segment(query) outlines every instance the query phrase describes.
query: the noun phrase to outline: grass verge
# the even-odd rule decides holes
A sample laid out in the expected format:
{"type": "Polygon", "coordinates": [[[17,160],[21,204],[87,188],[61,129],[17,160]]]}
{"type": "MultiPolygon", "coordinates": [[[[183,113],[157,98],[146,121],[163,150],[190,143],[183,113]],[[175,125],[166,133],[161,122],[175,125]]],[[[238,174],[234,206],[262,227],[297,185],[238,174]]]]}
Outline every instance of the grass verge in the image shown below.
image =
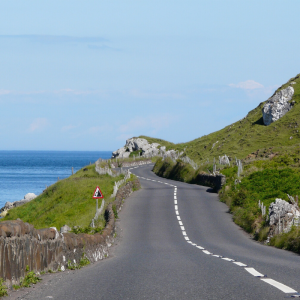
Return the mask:
{"type": "MultiPolygon", "coordinates": [[[[123,174],[114,178],[107,175],[99,175],[95,170],[95,165],[89,165],[68,178],[57,182],[49,187],[40,195],[35,199],[28,203],[16,208],[11,209],[5,217],[0,221],[9,220],[13,220],[19,218],[23,221],[34,225],[36,229],[51,227],[59,228],[66,224],[71,227],[75,226],[84,228],[88,227],[95,214],[96,201],[92,198],[95,188],[99,186],[104,196],[106,205],[114,200],[110,195],[112,195],[114,183],[124,178],[123,174]]],[[[105,227],[105,221],[104,217],[100,217],[97,227],[105,227]]],[[[101,198],[99,204],[99,208],[101,204],[101,198]]]]}

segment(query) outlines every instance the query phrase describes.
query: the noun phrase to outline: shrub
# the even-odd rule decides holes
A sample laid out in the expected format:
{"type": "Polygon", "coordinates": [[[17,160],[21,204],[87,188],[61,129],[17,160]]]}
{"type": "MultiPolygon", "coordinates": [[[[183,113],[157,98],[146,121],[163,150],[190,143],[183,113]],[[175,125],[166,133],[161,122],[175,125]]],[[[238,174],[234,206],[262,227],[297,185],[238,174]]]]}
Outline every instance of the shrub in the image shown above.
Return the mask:
{"type": "Polygon", "coordinates": [[[3,278],[0,278],[0,297],[6,296],[8,295],[7,290],[7,288],[5,284],[4,285],[4,281],[3,278]]]}

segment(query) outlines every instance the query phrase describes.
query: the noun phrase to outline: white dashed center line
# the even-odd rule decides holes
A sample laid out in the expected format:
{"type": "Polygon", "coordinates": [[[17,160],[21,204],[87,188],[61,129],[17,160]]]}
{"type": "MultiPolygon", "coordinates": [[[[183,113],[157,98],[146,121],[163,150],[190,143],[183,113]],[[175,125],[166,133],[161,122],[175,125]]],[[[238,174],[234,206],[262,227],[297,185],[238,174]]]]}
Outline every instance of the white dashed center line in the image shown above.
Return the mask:
{"type": "MultiPolygon", "coordinates": [[[[188,238],[185,228],[182,221],[181,220],[178,209],[177,188],[177,186],[163,182],[155,180],[152,180],[152,181],[156,182],[168,185],[172,187],[174,187],[174,203],[175,213],[183,235],[185,240],[191,245],[201,250],[204,254],[214,256],[212,257],[220,258],[223,260],[230,262],[238,266],[243,267],[247,272],[256,277],[260,278],[260,280],[265,282],[275,287],[283,292],[287,294],[292,294],[290,293],[296,294],[291,296],[293,298],[299,297],[300,299],[300,295],[297,292],[297,291],[281,283],[270,278],[266,278],[266,276],[253,268],[249,267],[245,264],[241,262],[238,262],[233,259],[214,254],[205,249],[205,248],[194,243],[188,238]]],[[[151,181],[151,179],[145,179],[147,178],[136,176],[139,178],[151,181]]]]}

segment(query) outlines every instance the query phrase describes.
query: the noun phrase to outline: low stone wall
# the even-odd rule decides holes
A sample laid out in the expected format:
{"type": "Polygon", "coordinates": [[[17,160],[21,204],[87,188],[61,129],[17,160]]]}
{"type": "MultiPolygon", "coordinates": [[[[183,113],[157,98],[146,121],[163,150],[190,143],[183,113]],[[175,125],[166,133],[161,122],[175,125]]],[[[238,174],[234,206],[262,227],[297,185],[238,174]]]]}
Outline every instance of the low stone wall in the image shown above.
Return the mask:
{"type": "MultiPolygon", "coordinates": [[[[127,162],[122,162],[121,160],[122,167],[128,167],[139,166],[153,163],[151,159],[148,160],[137,161],[127,162]]],[[[118,163],[116,162],[112,162],[111,165],[112,168],[116,168],[118,167],[118,163]]]]}
{"type": "Polygon", "coordinates": [[[113,204],[116,205],[117,209],[120,210],[122,205],[122,201],[128,197],[129,197],[131,193],[135,190],[141,189],[140,188],[141,186],[139,181],[137,178],[136,180],[127,182],[127,184],[119,189],[116,195],[116,196],[115,200],[113,204]]]}
{"type": "Polygon", "coordinates": [[[226,180],[226,179],[225,175],[220,174],[220,175],[199,174],[195,177],[193,184],[194,183],[195,183],[199,185],[209,186],[215,190],[219,190],[225,184],[226,180]]]}
{"type": "Polygon", "coordinates": [[[109,248],[114,241],[113,236],[115,228],[115,220],[112,205],[116,205],[117,210],[120,210],[123,200],[129,196],[134,189],[138,189],[140,185],[138,179],[131,181],[119,189],[115,200],[113,204],[109,204],[105,212],[105,216],[107,220],[106,226],[102,233],[97,233],[93,235],[83,234],[65,233],[61,234],[54,228],[49,228],[37,230],[31,224],[25,223],[20,220],[8,221],[0,222],[0,277],[6,281],[6,285],[18,284],[21,277],[25,277],[26,266],[28,265],[30,270],[37,272],[52,270],[56,272],[59,268],[63,271],[67,268],[69,260],[72,264],[78,264],[83,256],[86,256],[92,263],[107,257],[109,248]]]}

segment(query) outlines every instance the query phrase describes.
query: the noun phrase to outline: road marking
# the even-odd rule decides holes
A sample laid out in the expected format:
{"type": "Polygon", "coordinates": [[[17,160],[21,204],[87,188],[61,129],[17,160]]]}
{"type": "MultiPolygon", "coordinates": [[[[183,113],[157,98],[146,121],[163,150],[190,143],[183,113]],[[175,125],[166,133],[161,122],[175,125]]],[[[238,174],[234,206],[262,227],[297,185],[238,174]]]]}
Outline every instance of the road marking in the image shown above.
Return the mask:
{"type": "Polygon", "coordinates": [[[235,261],[233,259],[227,258],[222,258],[222,259],[230,262],[235,261]]]}
{"type": "Polygon", "coordinates": [[[283,292],[286,293],[296,293],[298,292],[293,289],[279,282],[272,279],[266,278],[263,279],[260,279],[263,281],[277,288],[283,292]]]}
{"type": "Polygon", "coordinates": [[[256,277],[264,277],[264,275],[260,273],[253,268],[246,268],[244,269],[252,275],[256,277]]]}
{"type": "Polygon", "coordinates": [[[247,267],[247,265],[243,263],[239,262],[232,262],[235,264],[242,267],[247,267]]]}
{"type": "MultiPolygon", "coordinates": [[[[153,180],[151,181],[153,181],[166,184],[174,187],[174,197],[175,213],[183,234],[186,241],[190,244],[201,250],[202,250],[202,252],[208,255],[211,255],[215,257],[220,258],[224,260],[232,262],[236,265],[238,266],[245,267],[244,269],[252,275],[256,277],[266,277],[253,268],[249,267],[245,264],[241,262],[237,262],[232,259],[225,257],[225,258],[219,255],[216,255],[210,252],[204,248],[192,242],[188,237],[180,217],[178,209],[177,198],[177,186],[159,181],[153,180]]],[[[300,294],[295,290],[279,282],[269,278],[261,278],[259,279],[275,287],[285,293],[289,294],[291,293],[296,295],[291,295],[292,298],[300,298],[300,294]]],[[[146,180],[150,180],[152,179],[148,179],[135,175],[139,178],[146,179],[146,180]]]]}

